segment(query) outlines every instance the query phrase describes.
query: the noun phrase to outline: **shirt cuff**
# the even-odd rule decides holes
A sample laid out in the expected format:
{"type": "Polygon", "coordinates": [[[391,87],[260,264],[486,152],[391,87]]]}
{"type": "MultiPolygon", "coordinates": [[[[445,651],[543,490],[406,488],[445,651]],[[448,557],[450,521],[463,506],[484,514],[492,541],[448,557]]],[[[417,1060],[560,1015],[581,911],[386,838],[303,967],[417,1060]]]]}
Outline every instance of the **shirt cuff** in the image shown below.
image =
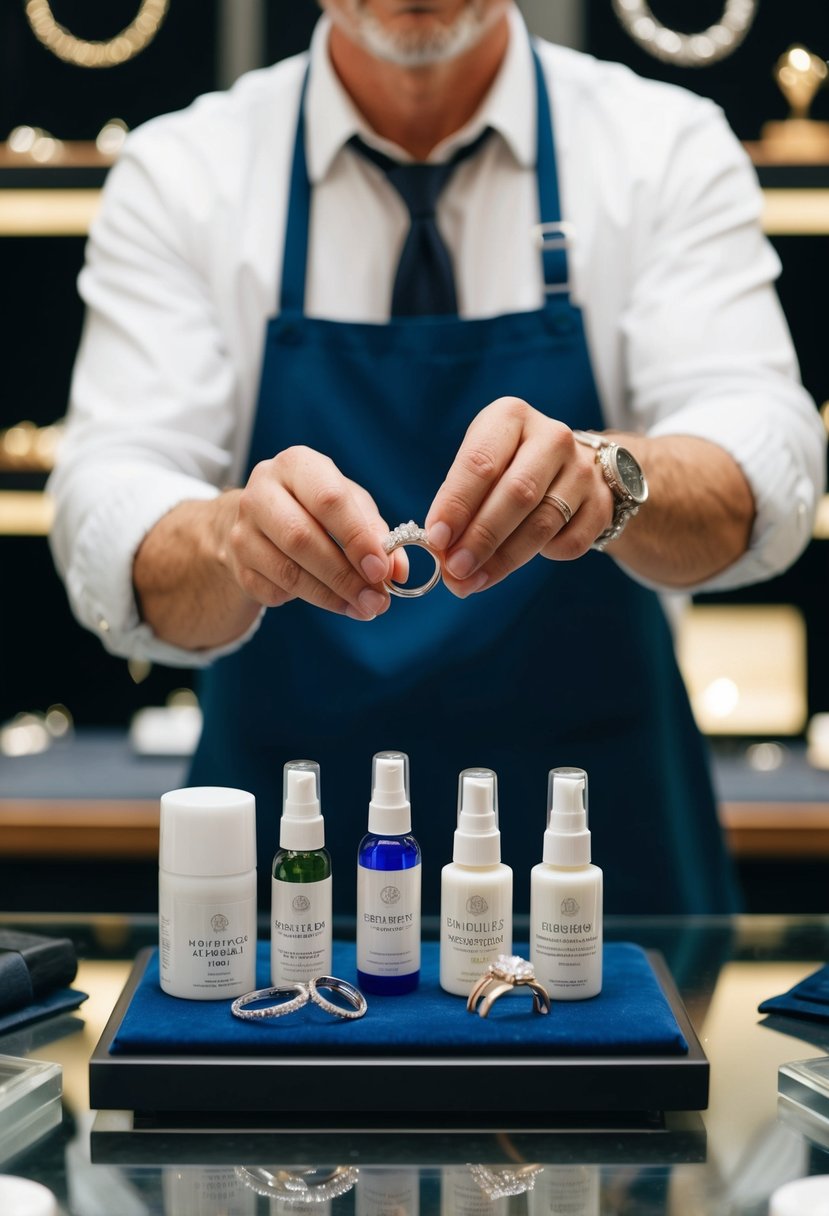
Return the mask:
{"type": "Polygon", "coordinates": [[[648,431],[649,436],[690,435],[715,443],[729,453],[745,475],[754,496],[756,514],[749,545],[744,555],[724,570],[698,585],[684,589],[685,594],[728,590],[769,579],[789,567],[803,551],[811,538],[823,476],[822,469],[810,469],[803,453],[806,446],[815,455],[825,441],[819,417],[792,416],[784,432],[773,417],[764,417],[755,400],[711,399],[668,417],[648,431]],[[815,444],[811,429],[820,437],[815,444]]]}
{"type": "Polygon", "coordinates": [[[132,570],[135,553],[144,537],[164,515],[181,502],[213,499],[221,492],[214,487],[185,475],[171,473],[149,484],[146,477],[126,478],[120,490],[87,515],[73,547],[72,560],[66,576],[66,583],[73,609],[81,622],[96,633],[107,650],[120,657],[140,659],[176,667],[204,668],[218,658],[239,649],[259,628],[265,609],[244,633],[231,642],[215,648],[190,650],[164,642],[140,619],[133,589],[132,570]]]}

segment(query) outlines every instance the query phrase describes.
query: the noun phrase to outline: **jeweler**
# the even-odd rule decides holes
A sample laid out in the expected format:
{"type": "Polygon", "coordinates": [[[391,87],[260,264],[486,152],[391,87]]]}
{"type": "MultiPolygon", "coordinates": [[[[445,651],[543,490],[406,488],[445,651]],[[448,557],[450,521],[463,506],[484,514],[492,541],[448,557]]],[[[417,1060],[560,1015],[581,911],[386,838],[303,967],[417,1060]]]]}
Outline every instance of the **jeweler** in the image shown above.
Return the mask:
{"type": "MultiPolygon", "coordinates": [[[[807,545],[823,475],[823,430],[803,388],[772,284],[780,267],[759,231],[760,194],[741,148],[709,101],[560,47],[532,41],[511,0],[325,0],[311,49],[133,133],[109,179],[80,285],[88,310],[62,459],[50,486],[58,507],[53,547],[78,617],[120,655],[201,667],[205,728],[189,780],[256,792],[263,879],[273,847],[282,764],[298,754],[319,759],[337,810],[329,820],[332,850],[350,856],[364,816],[369,757],[384,746],[410,754],[417,832],[424,854],[424,906],[436,908],[440,864],[450,854],[456,772],[476,762],[499,772],[505,861],[523,873],[534,863],[548,768],[569,763],[590,771],[591,824],[602,843],[606,906],[611,912],[727,911],[737,904],[731,868],[720,836],[702,742],[691,717],[659,592],[721,591],[775,575],[807,545]],[[390,529],[412,517],[439,556],[442,583],[410,603],[390,596],[408,577],[401,547],[386,549],[390,529]]],[[[352,910],[352,891],[340,884],[341,907],[352,910]]]]}

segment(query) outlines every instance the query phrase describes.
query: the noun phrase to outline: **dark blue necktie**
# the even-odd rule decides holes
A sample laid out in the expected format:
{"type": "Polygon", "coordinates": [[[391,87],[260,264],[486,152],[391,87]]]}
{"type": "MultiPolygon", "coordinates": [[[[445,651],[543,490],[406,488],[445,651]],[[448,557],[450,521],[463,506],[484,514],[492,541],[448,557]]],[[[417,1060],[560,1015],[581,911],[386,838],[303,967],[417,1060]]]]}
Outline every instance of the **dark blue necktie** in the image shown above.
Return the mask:
{"type": "Polygon", "coordinates": [[[410,227],[402,249],[393,287],[391,311],[392,316],[457,314],[457,303],[452,262],[436,222],[436,206],[441,193],[457,165],[477,152],[492,131],[487,127],[476,140],[458,150],[449,162],[438,164],[413,163],[402,165],[367,145],[355,135],[350,141],[351,147],[383,170],[404,201],[410,213],[410,227]]]}

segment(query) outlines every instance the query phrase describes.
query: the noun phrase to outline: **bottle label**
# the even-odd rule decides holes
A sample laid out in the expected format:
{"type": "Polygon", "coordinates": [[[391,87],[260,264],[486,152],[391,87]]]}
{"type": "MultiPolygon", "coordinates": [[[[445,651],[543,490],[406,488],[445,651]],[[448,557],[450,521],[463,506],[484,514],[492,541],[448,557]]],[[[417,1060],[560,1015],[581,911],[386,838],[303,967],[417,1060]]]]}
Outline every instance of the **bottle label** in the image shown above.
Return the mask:
{"type": "Polygon", "coordinates": [[[554,898],[545,903],[543,914],[534,923],[531,957],[538,977],[542,983],[553,985],[557,992],[572,991],[575,997],[580,990],[590,988],[600,976],[602,932],[601,887],[597,884],[575,888],[571,891],[559,886],[554,898]]]}
{"type": "Polygon", "coordinates": [[[160,972],[162,983],[177,995],[191,994],[195,998],[209,999],[242,995],[255,988],[256,938],[256,898],[235,902],[193,903],[162,890],[160,894],[159,913],[160,972]]]}
{"type": "Polygon", "coordinates": [[[275,985],[285,982],[307,982],[311,979],[331,973],[331,955],[332,877],[308,883],[295,883],[272,879],[271,964],[271,982],[275,985]]]}
{"type": "Polygon", "coordinates": [[[374,870],[358,865],[357,898],[357,966],[360,971],[377,976],[405,976],[420,969],[420,944],[421,868],[419,864],[411,868],[396,870],[374,870]]]}
{"type": "Polygon", "coordinates": [[[479,979],[489,963],[502,953],[511,954],[512,881],[499,885],[489,884],[479,891],[474,883],[443,895],[441,913],[441,983],[468,990],[479,979]]]}

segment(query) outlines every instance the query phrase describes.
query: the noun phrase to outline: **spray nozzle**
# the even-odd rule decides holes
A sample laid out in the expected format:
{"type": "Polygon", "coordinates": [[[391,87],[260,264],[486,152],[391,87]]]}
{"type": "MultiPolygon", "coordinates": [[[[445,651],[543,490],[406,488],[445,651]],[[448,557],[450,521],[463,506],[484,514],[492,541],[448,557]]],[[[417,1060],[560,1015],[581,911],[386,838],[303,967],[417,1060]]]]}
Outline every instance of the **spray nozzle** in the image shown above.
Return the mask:
{"type": "Polygon", "coordinates": [[[385,751],[374,754],[372,765],[372,794],[369,810],[368,831],[380,835],[404,835],[411,831],[411,808],[409,798],[409,760],[405,753],[397,751],[385,751]]]}
{"type": "Polygon", "coordinates": [[[587,827],[587,774],[580,768],[558,768],[550,771],[548,787],[548,812],[547,829],[544,836],[544,859],[546,863],[568,866],[587,865],[590,861],[590,833],[587,827]]]}
{"type": "Polygon", "coordinates": [[[320,768],[317,762],[306,760],[287,761],[283,770],[283,808],[280,829],[280,847],[298,850],[310,850],[321,848],[324,843],[324,829],[320,803],[320,768]]]}
{"type": "Polygon", "coordinates": [[[453,859],[456,863],[478,866],[497,865],[500,861],[500,833],[498,827],[498,802],[497,777],[493,770],[472,767],[461,772],[459,779],[457,828],[454,837],[453,859]]]}

